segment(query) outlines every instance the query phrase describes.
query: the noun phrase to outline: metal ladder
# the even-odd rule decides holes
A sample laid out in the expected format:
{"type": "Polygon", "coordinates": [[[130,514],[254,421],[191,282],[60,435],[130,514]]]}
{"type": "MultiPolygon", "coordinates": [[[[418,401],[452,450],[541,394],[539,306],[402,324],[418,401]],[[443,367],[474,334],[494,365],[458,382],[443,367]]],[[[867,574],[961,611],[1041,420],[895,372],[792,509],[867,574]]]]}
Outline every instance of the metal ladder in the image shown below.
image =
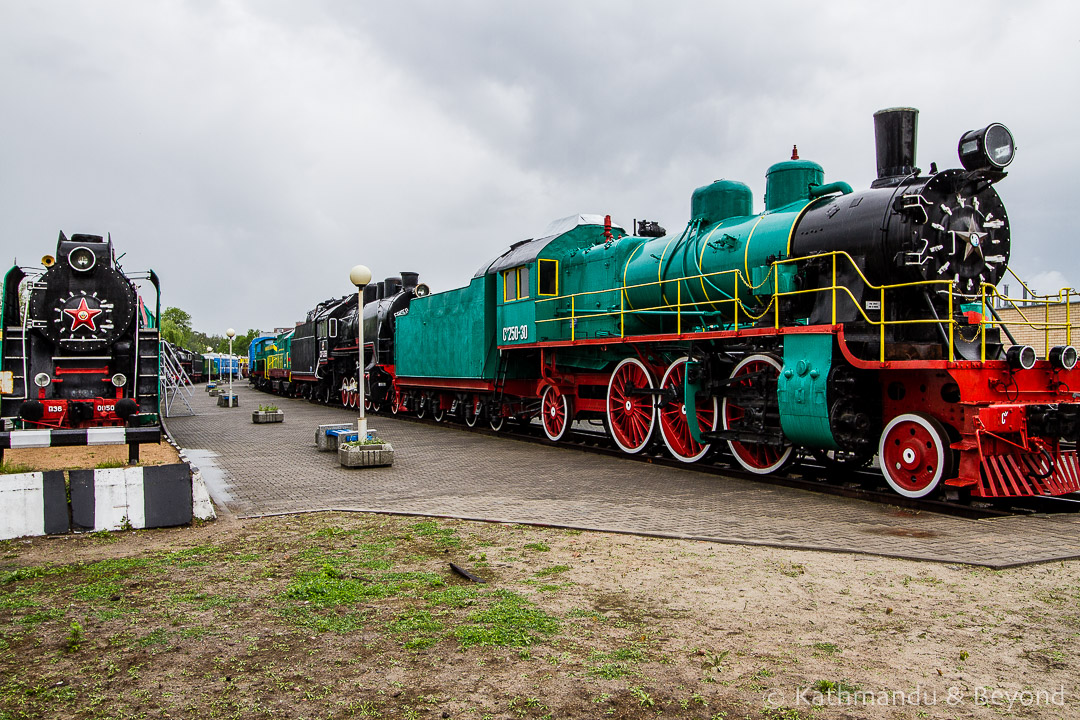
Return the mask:
{"type": "Polygon", "coordinates": [[[3,345],[5,352],[0,369],[12,372],[12,393],[7,395],[7,399],[28,399],[28,387],[26,375],[26,369],[27,359],[26,355],[25,330],[22,326],[14,326],[4,329],[4,340],[3,345]]]}
{"type": "Polygon", "coordinates": [[[164,417],[173,417],[173,406],[178,397],[187,409],[186,415],[196,414],[188,401],[194,394],[194,387],[188,375],[181,365],[173,347],[165,342],[160,342],[161,409],[164,417]]]}

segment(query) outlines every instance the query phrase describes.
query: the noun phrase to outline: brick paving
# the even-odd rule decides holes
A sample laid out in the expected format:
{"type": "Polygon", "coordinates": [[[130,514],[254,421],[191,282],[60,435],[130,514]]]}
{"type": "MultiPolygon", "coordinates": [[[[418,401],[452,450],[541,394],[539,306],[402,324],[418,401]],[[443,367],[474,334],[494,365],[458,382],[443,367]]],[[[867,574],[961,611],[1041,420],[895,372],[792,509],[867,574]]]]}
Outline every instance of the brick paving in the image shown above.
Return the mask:
{"type": "Polygon", "coordinates": [[[367,422],[396,448],[392,468],[341,468],[335,454],[315,450],[314,435],[316,425],[354,421],[356,412],[258,393],[243,381],[234,385],[241,407],[221,408],[199,387],[192,404],[198,415],[167,419],[171,435],[204,474],[214,499],[240,518],[286,513],[334,510],[399,513],[542,525],[742,544],[869,554],[1000,567],[1080,557],[1080,515],[1059,515],[973,520],[928,513],[911,514],[878,504],[578,451],[469,432],[461,426],[424,424],[373,416],[367,422]],[[249,414],[261,404],[276,404],[285,411],[285,423],[254,425],[249,414]]]}

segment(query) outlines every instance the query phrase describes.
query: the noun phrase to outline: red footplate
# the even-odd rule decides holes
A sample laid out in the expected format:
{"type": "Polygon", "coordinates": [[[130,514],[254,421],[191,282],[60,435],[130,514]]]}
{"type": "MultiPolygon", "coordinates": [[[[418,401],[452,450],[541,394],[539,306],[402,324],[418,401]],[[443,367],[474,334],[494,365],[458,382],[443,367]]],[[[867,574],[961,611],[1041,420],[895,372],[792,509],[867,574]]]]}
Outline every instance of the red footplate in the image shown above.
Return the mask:
{"type": "Polygon", "coordinates": [[[982,471],[979,483],[972,488],[972,495],[979,497],[1006,497],[1047,495],[1056,496],[1080,491],[1080,469],[1076,451],[1058,451],[1054,456],[1052,472],[1048,461],[1050,456],[1037,453],[1026,453],[1019,450],[1002,454],[982,456],[982,471]]]}

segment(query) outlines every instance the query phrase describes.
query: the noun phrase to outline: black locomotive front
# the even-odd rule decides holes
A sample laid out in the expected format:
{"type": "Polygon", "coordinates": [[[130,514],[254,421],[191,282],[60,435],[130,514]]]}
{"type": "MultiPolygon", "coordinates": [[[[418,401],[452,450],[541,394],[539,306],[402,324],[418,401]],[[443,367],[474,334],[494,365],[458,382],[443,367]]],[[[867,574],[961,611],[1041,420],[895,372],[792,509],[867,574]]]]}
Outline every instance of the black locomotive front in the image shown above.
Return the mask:
{"type": "MultiPolygon", "coordinates": [[[[966,323],[965,307],[981,304],[983,288],[997,285],[1007,271],[1011,250],[1010,227],[1004,204],[993,185],[1003,178],[1014,148],[1009,132],[999,123],[965,134],[960,143],[961,168],[939,171],[933,164],[925,176],[915,164],[917,110],[896,107],[875,114],[878,177],[867,190],[840,195],[812,206],[799,221],[791,242],[791,254],[802,258],[843,250],[855,264],[837,264],[835,283],[850,291],[838,295],[834,308],[831,296],[819,295],[809,324],[845,323],[850,341],[859,342],[861,333],[870,343],[876,342],[876,329],[862,318],[878,321],[884,306],[886,322],[895,323],[923,317],[940,321],[889,327],[895,346],[949,345],[942,331],[944,322],[966,323]],[[949,318],[949,295],[954,299],[949,318]],[[868,285],[887,288],[871,290],[868,285]]],[[[828,287],[834,284],[832,258],[805,262],[801,278],[805,287],[828,287]]],[[[955,339],[958,356],[976,360],[981,351],[962,334],[955,339]]],[[[1001,352],[997,328],[986,328],[989,358],[1001,352]]]]}
{"type": "MultiPolygon", "coordinates": [[[[143,338],[142,361],[140,369],[140,302],[135,286],[117,265],[111,240],[96,235],[76,234],[69,239],[61,232],[55,256],[44,256],[45,273],[29,277],[18,267],[12,268],[5,278],[3,313],[4,374],[11,380],[2,397],[2,416],[6,419],[19,418],[25,427],[74,428],[124,425],[140,414],[140,403],[157,397],[157,338],[143,338]]],[[[156,402],[150,403],[141,419],[156,422],[156,402]]]]}

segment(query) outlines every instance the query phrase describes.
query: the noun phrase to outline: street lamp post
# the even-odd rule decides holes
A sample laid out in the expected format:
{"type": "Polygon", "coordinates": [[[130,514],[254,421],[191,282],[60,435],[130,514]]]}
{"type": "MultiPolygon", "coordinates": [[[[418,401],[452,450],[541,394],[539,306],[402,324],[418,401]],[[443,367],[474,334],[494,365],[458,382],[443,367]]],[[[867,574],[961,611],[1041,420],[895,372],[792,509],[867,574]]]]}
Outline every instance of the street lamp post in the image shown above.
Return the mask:
{"type": "Polygon", "coordinates": [[[208,355],[207,359],[208,371],[208,385],[213,385],[213,358],[208,356],[212,353],[213,349],[209,344],[206,349],[208,355]]]}
{"type": "Polygon", "coordinates": [[[365,387],[364,378],[365,372],[364,347],[363,289],[371,280],[372,275],[370,269],[363,265],[356,265],[351,270],[349,276],[351,282],[358,288],[358,307],[357,311],[358,325],[358,396],[359,416],[357,428],[358,432],[358,440],[363,441],[367,439],[367,426],[365,414],[365,387]]]}
{"type": "Polygon", "coordinates": [[[236,331],[232,328],[228,328],[226,333],[229,339],[230,358],[229,359],[230,366],[229,367],[229,407],[235,407],[235,398],[233,394],[232,386],[233,370],[232,365],[233,361],[233,341],[236,331]]]}

